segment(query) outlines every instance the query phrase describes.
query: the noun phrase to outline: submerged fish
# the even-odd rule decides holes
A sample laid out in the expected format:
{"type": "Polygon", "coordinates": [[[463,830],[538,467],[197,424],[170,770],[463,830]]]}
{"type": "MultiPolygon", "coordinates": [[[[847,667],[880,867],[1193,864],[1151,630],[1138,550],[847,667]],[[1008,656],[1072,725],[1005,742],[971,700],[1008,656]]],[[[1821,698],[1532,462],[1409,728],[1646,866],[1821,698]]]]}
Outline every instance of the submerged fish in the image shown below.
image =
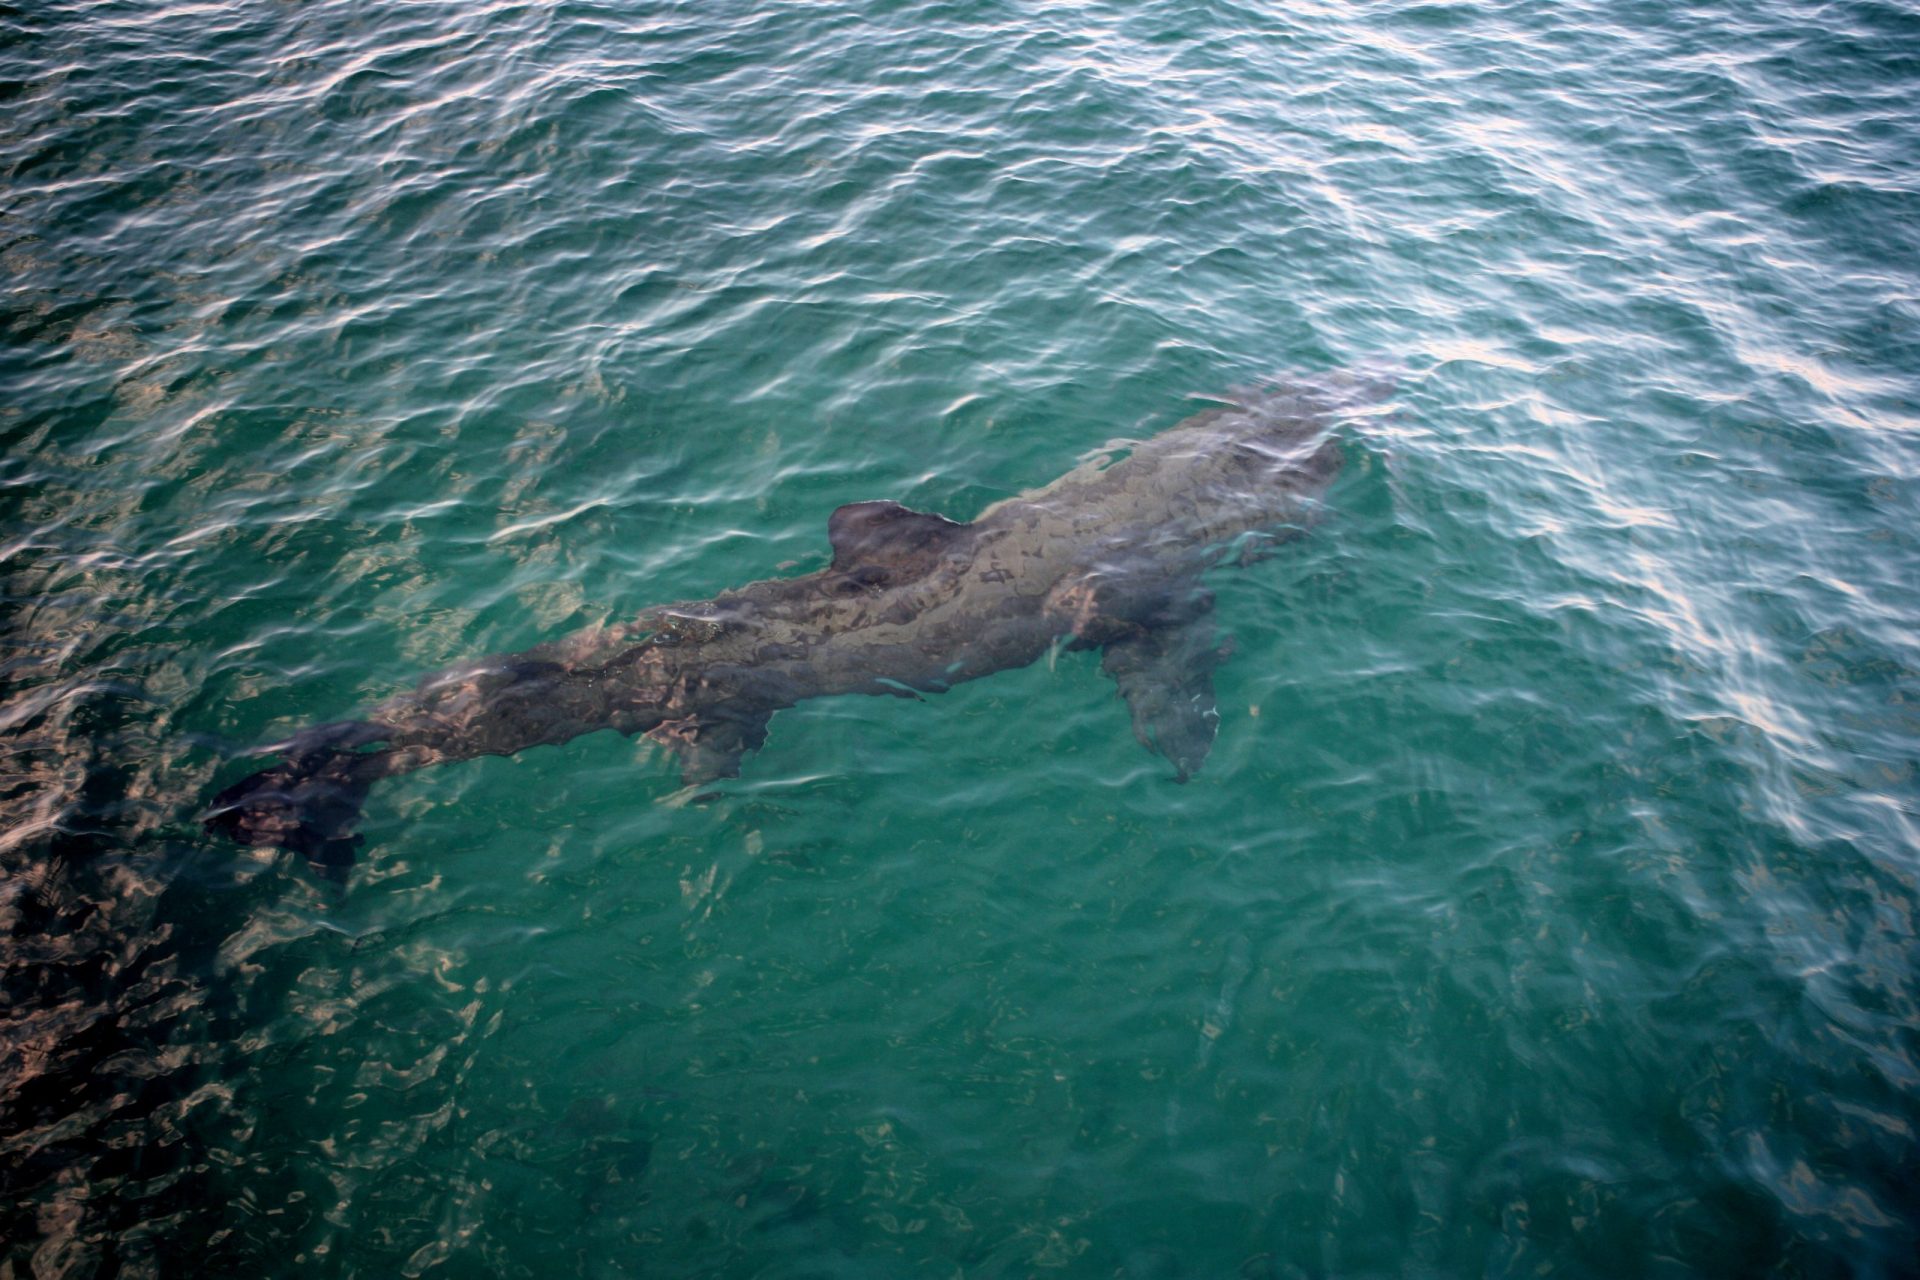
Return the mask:
{"type": "Polygon", "coordinates": [[[450,667],[354,720],[312,728],[273,748],[283,760],[225,789],[215,798],[205,825],[244,844],[287,848],[322,863],[350,863],[361,804],[372,782],[427,766],[561,742],[600,729],[645,735],[677,753],[688,786],[738,774],[742,754],[763,744],[771,714],[810,698],[854,693],[912,696],[1032,663],[1062,642],[1075,649],[1097,648],[1130,709],[1136,737],[1188,779],[1208,755],[1217,725],[1211,673],[1227,652],[1216,641],[1203,573],[1225,558],[1252,559],[1256,541],[1282,538],[1308,525],[1343,457],[1333,434],[1343,412],[1381,398],[1390,388],[1379,380],[1346,375],[1247,389],[1151,438],[1085,463],[1043,488],[999,502],[965,524],[882,500],[843,505],[828,518],[831,564],[806,576],[756,581],[708,600],[651,607],[629,622],[590,629],[529,650],[450,667]]]}

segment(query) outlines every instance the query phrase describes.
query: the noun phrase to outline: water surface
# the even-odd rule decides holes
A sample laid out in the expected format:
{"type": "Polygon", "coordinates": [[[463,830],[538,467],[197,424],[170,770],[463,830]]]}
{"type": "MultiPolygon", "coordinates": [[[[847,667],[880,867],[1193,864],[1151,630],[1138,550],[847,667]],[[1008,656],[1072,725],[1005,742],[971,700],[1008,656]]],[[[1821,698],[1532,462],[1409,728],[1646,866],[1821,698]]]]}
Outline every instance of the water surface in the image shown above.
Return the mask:
{"type": "Polygon", "coordinates": [[[1898,4],[1011,3],[47,4],[0,7],[0,529],[6,634],[0,878],[0,1274],[1131,1276],[1904,1274],[1920,1247],[1916,978],[1920,403],[1920,19],[1898,4]],[[1388,360],[1403,369],[1393,413],[1350,424],[1328,520],[1280,555],[1212,582],[1237,654],[1220,673],[1220,740],[1192,784],[1139,748],[1094,654],[1069,654],[925,701],[841,698],[791,710],[717,802],[676,806],[673,762],[613,734],[408,776],[376,791],[349,886],[202,835],[197,811],[254,745],[385,697],[431,668],[825,561],[827,513],[878,496],[963,519],[1249,379],[1388,360]]]}

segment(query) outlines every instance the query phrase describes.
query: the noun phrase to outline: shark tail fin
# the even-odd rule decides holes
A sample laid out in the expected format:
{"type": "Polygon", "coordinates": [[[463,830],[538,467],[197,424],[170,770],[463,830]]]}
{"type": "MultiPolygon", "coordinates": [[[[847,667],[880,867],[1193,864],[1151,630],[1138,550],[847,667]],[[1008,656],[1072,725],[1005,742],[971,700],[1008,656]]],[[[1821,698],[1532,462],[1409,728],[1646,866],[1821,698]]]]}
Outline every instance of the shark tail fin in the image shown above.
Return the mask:
{"type": "Polygon", "coordinates": [[[352,833],[371,783],[386,774],[386,752],[356,752],[350,747],[379,738],[371,725],[327,726],[286,745],[287,759],[238,781],[215,796],[202,822],[207,830],[248,846],[281,848],[296,852],[323,868],[343,868],[352,864],[363,837],[352,833]]]}

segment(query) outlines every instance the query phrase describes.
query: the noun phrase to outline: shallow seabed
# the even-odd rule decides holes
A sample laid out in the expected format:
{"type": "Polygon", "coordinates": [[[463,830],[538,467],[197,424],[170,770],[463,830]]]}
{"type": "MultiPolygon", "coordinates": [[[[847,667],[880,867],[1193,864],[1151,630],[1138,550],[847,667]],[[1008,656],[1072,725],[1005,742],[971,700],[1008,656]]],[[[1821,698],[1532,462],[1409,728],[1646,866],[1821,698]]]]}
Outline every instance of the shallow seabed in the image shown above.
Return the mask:
{"type": "Polygon", "coordinates": [[[1920,700],[1920,15],[1898,3],[942,3],[34,3],[0,5],[0,506],[6,637],[0,891],[0,1276],[1581,1276],[1910,1275],[1920,1254],[1920,1046],[1916,1029],[1920,700]],[[1070,653],[924,701],[838,698],[779,714],[769,743],[711,804],[677,804],[673,763],[613,734],[408,776],[376,790],[349,885],[201,834],[198,811],[258,743],[378,700],[441,665],[824,561],[832,507],[879,496],[962,518],[1253,378],[1385,363],[1401,369],[1393,411],[1346,425],[1347,464],[1312,535],[1212,583],[1238,651],[1220,674],[1220,741],[1192,784],[1140,749],[1095,655],[1070,653]]]}

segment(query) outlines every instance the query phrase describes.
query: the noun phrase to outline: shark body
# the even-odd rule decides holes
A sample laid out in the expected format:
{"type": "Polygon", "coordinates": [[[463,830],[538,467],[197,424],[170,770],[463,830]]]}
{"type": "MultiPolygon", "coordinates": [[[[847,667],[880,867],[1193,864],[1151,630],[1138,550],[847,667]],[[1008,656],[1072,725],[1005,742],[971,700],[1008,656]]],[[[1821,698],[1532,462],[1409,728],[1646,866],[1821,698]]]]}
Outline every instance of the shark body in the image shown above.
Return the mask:
{"type": "Polygon", "coordinates": [[[1169,760],[1183,782],[1201,767],[1215,736],[1212,672],[1227,654],[1216,641],[1203,574],[1226,558],[1252,559],[1256,541],[1285,538],[1310,524],[1343,457],[1333,434],[1343,412],[1380,397],[1381,383],[1347,376],[1250,388],[1126,450],[1094,458],[1040,489],[999,502],[965,524],[882,500],[837,508],[828,521],[832,563],[804,576],[757,581],[707,600],[651,607],[629,622],[593,628],[529,650],[456,665],[353,720],[309,729],[276,747],[282,761],[232,785],[215,797],[206,825],[244,844],[288,848],[321,863],[350,863],[361,804],[372,782],[423,767],[561,742],[600,729],[645,735],[676,752],[687,785],[737,775],[743,754],[762,745],[772,713],[810,698],[857,693],[915,696],[1032,663],[1058,644],[1103,650],[1102,669],[1118,683],[1141,743],[1169,760]]]}

